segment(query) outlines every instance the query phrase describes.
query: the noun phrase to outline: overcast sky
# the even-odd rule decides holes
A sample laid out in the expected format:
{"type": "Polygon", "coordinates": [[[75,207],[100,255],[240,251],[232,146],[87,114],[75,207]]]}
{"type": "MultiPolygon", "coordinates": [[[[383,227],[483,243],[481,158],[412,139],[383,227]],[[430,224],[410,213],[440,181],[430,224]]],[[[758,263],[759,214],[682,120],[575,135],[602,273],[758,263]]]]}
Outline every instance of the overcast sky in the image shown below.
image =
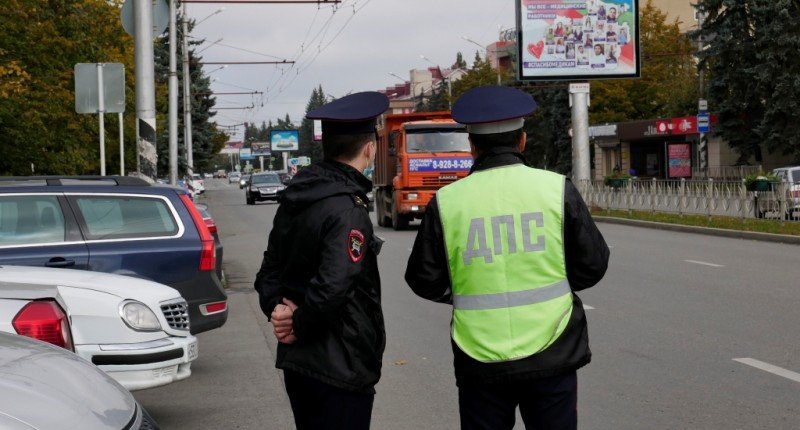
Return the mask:
{"type": "MultiPolygon", "coordinates": [[[[338,6],[309,4],[188,4],[188,16],[199,21],[224,6],[225,10],[208,18],[197,26],[191,35],[207,41],[196,50],[206,49],[200,54],[205,61],[296,61],[296,65],[232,65],[214,72],[219,66],[205,65],[205,70],[213,79],[212,88],[214,92],[264,91],[264,97],[217,95],[217,107],[235,107],[255,105],[255,109],[237,110],[219,110],[215,120],[221,125],[274,120],[289,114],[296,125],[300,123],[313,88],[321,85],[326,94],[340,97],[351,92],[378,90],[401,82],[388,72],[408,79],[410,69],[426,68],[433,65],[420,58],[421,54],[444,67],[452,65],[459,50],[470,65],[479,47],[461,38],[465,36],[485,46],[497,40],[500,28],[506,29],[515,26],[515,0],[343,0],[338,6]],[[221,43],[207,46],[221,38],[221,43]]],[[[233,139],[242,139],[241,126],[233,139]]]]}

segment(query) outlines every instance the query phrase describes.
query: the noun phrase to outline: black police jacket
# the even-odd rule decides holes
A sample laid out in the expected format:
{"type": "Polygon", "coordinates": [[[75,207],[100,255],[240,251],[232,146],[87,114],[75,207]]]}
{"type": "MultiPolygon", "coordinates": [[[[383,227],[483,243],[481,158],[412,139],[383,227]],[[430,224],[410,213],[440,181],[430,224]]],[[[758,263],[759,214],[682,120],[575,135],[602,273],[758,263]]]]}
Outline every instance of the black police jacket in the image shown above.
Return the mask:
{"type": "Polygon", "coordinates": [[[374,392],[374,386],[379,380],[385,341],[385,333],[380,298],[380,284],[377,262],[379,239],[374,238],[372,224],[368,214],[366,191],[371,189],[371,182],[358,171],[344,164],[326,161],[311,166],[294,177],[282,195],[261,267],[256,277],[255,285],[263,312],[269,317],[276,305],[286,297],[299,305],[293,316],[293,328],[297,341],[290,345],[278,343],[276,367],[294,371],[336,387],[357,392],[374,392]]]}
{"type": "MultiPolygon", "coordinates": [[[[573,294],[573,312],[567,327],[560,337],[546,350],[523,359],[497,363],[484,363],[471,358],[452,341],[456,379],[459,385],[479,383],[493,383],[555,376],[571,372],[589,363],[592,357],[588,344],[587,324],[582,304],[577,295],[573,294]]],[[[565,189],[564,240],[567,277],[573,292],[591,287],[601,280],[606,271],[610,252],[580,195],[571,182],[567,180],[565,189]]],[[[452,293],[441,221],[435,196],[428,204],[409,259],[405,279],[414,292],[425,299],[445,303],[452,303],[452,293]]],[[[520,153],[510,148],[494,148],[476,160],[472,172],[507,165],[524,163],[524,159],[520,153]]],[[[531,184],[531,192],[535,192],[535,184],[531,184]]],[[[475,201],[480,201],[477,195],[475,201]]]]}

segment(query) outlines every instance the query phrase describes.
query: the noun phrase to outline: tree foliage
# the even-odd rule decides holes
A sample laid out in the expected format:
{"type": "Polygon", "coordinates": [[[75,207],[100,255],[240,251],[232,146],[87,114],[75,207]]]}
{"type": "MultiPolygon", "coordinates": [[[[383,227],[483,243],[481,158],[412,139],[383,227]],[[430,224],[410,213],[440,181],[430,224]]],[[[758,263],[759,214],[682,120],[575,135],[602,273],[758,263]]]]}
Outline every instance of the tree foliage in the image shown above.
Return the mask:
{"type": "MultiPolygon", "coordinates": [[[[314,121],[304,117],[301,122],[299,133],[299,147],[298,156],[309,156],[312,161],[321,161],[323,158],[323,154],[321,142],[314,141],[313,128],[314,121]]],[[[318,87],[313,89],[312,93],[306,106],[306,113],[307,113],[327,103],[327,98],[320,84],[318,87]]]]}
{"type": "MultiPolygon", "coordinates": [[[[195,172],[212,172],[214,165],[212,159],[222,148],[227,140],[227,135],[217,129],[216,123],[211,120],[216,113],[210,111],[216,105],[216,100],[211,91],[209,77],[202,71],[201,58],[192,47],[202,44],[204,40],[189,40],[189,66],[191,103],[193,167],[195,172]]],[[[155,73],[157,88],[157,127],[159,132],[157,142],[159,176],[164,176],[169,170],[168,88],[169,72],[169,39],[166,35],[157,39],[154,46],[155,62],[155,73]]],[[[186,141],[184,121],[183,94],[184,77],[180,59],[184,53],[182,43],[176,45],[178,86],[178,163],[179,175],[185,174],[188,164],[186,158],[186,141]]],[[[178,26],[177,40],[183,40],[182,26],[178,26]]],[[[188,24],[189,32],[194,26],[194,20],[189,20],[188,24]]]]}
{"type": "Polygon", "coordinates": [[[700,66],[708,69],[713,77],[707,86],[710,109],[718,114],[716,130],[740,155],[740,162],[745,163],[752,157],[760,163],[763,149],[793,156],[800,161],[800,135],[796,126],[800,121],[800,58],[797,54],[800,49],[800,29],[796,24],[800,16],[800,4],[795,0],[700,0],[697,8],[707,16],[703,27],[693,35],[709,39],[708,47],[700,53],[700,66]]]}
{"type": "MultiPolygon", "coordinates": [[[[74,64],[79,63],[108,62],[122,63],[126,70],[126,167],[135,166],[134,106],[133,67],[133,40],[122,29],[119,19],[119,1],[89,0],[3,0],[0,4],[0,151],[4,155],[0,161],[0,174],[26,175],[32,173],[32,163],[36,174],[78,174],[99,173],[98,116],[75,114],[74,89],[74,64]]],[[[119,152],[113,138],[107,138],[107,168],[110,173],[118,171],[119,152]]],[[[117,137],[118,130],[115,116],[107,116],[107,137],[117,137]]]]}
{"type": "Polygon", "coordinates": [[[648,0],[640,12],[641,74],[641,78],[635,79],[596,81],[592,83],[591,92],[590,123],[594,124],[687,115],[696,112],[698,82],[695,58],[695,48],[689,38],[680,32],[680,23],[677,19],[668,23],[666,13],[654,5],[652,0],[648,0]]]}

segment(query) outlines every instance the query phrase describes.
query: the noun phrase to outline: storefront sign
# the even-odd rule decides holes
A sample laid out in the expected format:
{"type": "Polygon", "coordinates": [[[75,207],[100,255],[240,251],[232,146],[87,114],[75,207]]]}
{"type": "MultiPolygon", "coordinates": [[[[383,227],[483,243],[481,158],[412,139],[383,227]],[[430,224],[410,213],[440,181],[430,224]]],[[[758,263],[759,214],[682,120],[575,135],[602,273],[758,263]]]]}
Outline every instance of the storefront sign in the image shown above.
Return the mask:
{"type": "Polygon", "coordinates": [[[581,80],[617,77],[638,77],[640,73],[638,0],[516,0],[517,30],[521,39],[518,44],[518,68],[521,79],[581,80]]]}
{"type": "Polygon", "coordinates": [[[671,178],[688,178],[692,176],[691,153],[691,143],[671,143],[667,145],[668,161],[668,176],[671,178]]]}

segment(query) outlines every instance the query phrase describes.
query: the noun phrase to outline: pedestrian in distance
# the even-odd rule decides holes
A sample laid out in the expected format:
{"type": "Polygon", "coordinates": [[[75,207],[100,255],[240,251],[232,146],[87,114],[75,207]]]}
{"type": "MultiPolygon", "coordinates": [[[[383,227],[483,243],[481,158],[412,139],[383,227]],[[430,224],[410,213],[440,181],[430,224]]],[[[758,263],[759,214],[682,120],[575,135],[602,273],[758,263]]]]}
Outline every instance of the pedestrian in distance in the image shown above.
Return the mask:
{"type": "Polygon", "coordinates": [[[367,208],[367,193],[373,185],[362,173],[374,163],[376,151],[375,126],[377,117],[389,107],[386,95],[375,92],[363,92],[343,97],[308,113],[307,118],[322,120],[324,160],[305,169],[296,175],[282,194],[262,263],[255,282],[262,310],[271,320],[278,343],[276,367],[283,369],[285,386],[298,430],[369,430],[376,383],[380,378],[385,339],[377,258],[382,241],[374,235],[367,208]]]}
{"type": "Polygon", "coordinates": [[[537,105],[528,94],[510,87],[479,87],[466,92],[453,106],[452,119],[467,126],[474,164],[468,176],[440,189],[428,204],[409,259],[405,279],[413,291],[422,298],[452,305],[451,339],[458,390],[461,429],[512,430],[517,406],[527,429],[577,429],[577,370],[590,362],[586,316],[576,292],[593,286],[604,277],[610,252],[577,189],[562,175],[528,167],[522,154],[525,147],[524,118],[534,113],[537,105]]]}

